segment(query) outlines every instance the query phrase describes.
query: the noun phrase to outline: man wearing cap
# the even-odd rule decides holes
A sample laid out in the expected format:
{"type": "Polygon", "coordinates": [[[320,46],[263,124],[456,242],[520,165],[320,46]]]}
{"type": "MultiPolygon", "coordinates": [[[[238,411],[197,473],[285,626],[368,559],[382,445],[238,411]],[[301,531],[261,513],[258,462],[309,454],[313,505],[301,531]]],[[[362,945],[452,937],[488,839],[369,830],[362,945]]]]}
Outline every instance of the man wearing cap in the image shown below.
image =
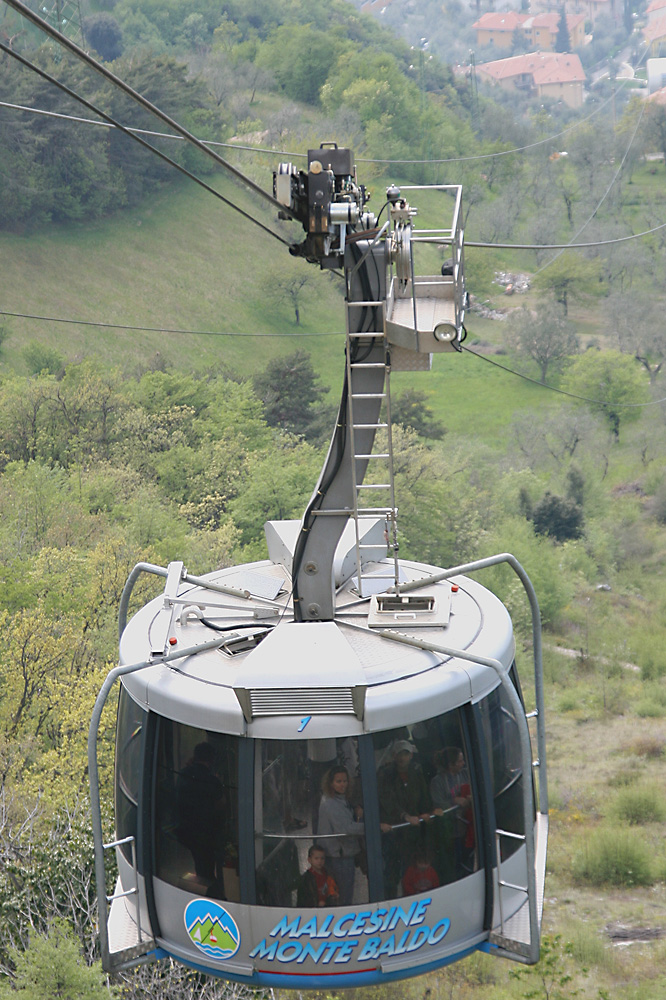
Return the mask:
{"type": "Polygon", "coordinates": [[[427,784],[421,768],[415,761],[416,747],[405,739],[395,741],[391,748],[392,760],[378,771],[378,790],[381,828],[384,835],[383,840],[385,887],[388,899],[398,896],[398,884],[405,869],[410,865],[417,850],[422,849],[424,834],[423,824],[431,819],[433,811],[427,784]]]}

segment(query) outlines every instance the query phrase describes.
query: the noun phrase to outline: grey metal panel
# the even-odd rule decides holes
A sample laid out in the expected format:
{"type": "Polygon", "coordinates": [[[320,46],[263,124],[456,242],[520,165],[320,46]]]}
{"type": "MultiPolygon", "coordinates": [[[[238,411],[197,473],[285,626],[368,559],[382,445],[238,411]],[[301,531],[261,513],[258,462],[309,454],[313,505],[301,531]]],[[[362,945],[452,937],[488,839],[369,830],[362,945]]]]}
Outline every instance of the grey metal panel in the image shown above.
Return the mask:
{"type": "Polygon", "coordinates": [[[303,729],[301,715],[263,716],[254,719],[247,724],[247,736],[251,738],[275,739],[322,740],[364,735],[364,724],[354,714],[334,715],[318,715],[314,714],[303,729]]]}
{"type": "MultiPolygon", "coordinates": [[[[471,696],[472,686],[467,663],[464,667],[452,661],[406,679],[367,688],[364,719],[366,731],[379,731],[431,718],[469,703],[471,696]]],[[[494,673],[487,668],[477,668],[488,674],[494,673]]]]}
{"type": "MultiPolygon", "coordinates": [[[[147,909],[145,891],[145,878],[139,874],[138,886],[140,895],[133,894],[113,901],[110,908],[109,925],[109,945],[111,953],[140,944],[138,935],[137,912],[137,905],[140,905],[141,938],[145,941],[153,936],[147,909]]],[[[134,887],[134,874],[133,869],[119,849],[115,850],[118,867],[118,882],[115,890],[126,891],[134,887]]]]}
{"type": "Polygon", "coordinates": [[[363,672],[356,656],[339,626],[335,622],[295,623],[284,622],[269,634],[257,648],[248,653],[244,660],[242,667],[238,667],[234,686],[238,688],[273,688],[280,684],[286,686],[330,687],[332,679],[337,686],[352,687],[365,682],[363,672]]]}
{"type": "MultiPolygon", "coordinates": [[[[414,967],[440,961],[487,938],[483,928],[485,875],[480,871],[462,880],[424,895],[376,903],[310,910],[259,906],[251,907],[225,901],[211,901],[225,909],[235,922],[240,936],[240,948],[229,962],[205,958],[189,938],[184,923],[184,911],[195,896],[155,878],[153,884],[162,937],[157,942],[172,953],[200,966],[205,965],[221,974],[250,975],[255,963],[249,956],[260,942],[293,941],[304,943],[310,939],[310,934],[291,936],[287,931],[277,932],[277,927],[300,919],[301,926],[341,921],[339,926],[323,932],[317,943],[328,939],[342,943],[350,937],[349,931],[357,914],[366,929],[354,932],[348,959],[334,967],[317,965],[310,959],[298,964],[298,973],[315,975],[319,972],[353,972],[368,966],[368,961],[358,963],[357,957],[365,944],[374,933],[368,924],[370,915],[380,912],[387,914],[393,905],[409,910],[417,903],[423,903],[423,917],[413,927],[433,927],[441,921],[451,920],[450,928],[436,945],[426,945],[410,953],[410,964],[414,967]]],[[[257,960],[257,967],[266,972],[286,972],[285,962],[265,957],[257,960]]],[[[385,942],[393,935],[396,945],[406,926],[401,925],[379,933],[385,942]]],[[[386,972],[400,967],[399,958],[381,957],[381,967],[386,972]]]]}
{"type": "Polygon", "coordinates": [[[159,665],[129,676],[124,681],[129,691],[136,700],[158,714],[184,724],[213,731],[242,735],[245,731],[245,722],[239,702],[231,688],[194,681],[185,675],[167,666],[159,665]]]}

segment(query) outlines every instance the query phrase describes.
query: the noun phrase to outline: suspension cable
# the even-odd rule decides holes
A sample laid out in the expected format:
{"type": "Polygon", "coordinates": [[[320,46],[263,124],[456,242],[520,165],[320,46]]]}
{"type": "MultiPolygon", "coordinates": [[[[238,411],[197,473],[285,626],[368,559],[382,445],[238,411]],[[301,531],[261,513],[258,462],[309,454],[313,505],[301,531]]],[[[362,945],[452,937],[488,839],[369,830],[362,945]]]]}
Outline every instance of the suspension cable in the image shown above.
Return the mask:
{"type": "Polygon", "coordinates": [[[4,0],[5,3],[76,56],[145,109],[161,120],[186,140],[229,172],[273,207],[296,218],[296,212],[279,202],[270,194],[199,139],[106,67],[91,56],[75,43],[45,21],[36,13],[30,10],[22,0],[4,0]]]}
{"type": "Polygon", "coordinates": [[[0,49],[77,101],[90,110],[102,117],[116,128],[172,166],[251,222],[285,245],[290,246],[290,242],[251,215],[183,166],[145,140],[139,135],[122,125],[105,112],[84,98],[40,67],[31,62],[19,53],[0,41],[0,49]]]}

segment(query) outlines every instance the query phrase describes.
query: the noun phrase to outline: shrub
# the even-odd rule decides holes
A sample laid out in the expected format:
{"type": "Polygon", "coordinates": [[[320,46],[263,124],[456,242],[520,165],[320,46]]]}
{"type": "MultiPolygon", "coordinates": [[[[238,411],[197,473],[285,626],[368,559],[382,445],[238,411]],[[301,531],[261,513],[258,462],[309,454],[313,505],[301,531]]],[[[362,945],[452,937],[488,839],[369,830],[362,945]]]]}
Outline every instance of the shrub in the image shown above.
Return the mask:
{"type": "Polygon", "coordinates": [[[654,879],[649,850],[638,837],[627,831],[602,829],[593,833],[574,857],[573,862],[574,877],[579,881],[599,886],[608,884],[621,887],[644,885],[653,885],[654,879]]]}
{"type": "Polygon", "coordinates": [[[619,771],[608,779],[608,783],[610,787],[624,788],[631,785],[635,785],[638,773],[636,768],[628,768],[619,771]]]}
{"type": "Polygon", "coordinates": [[[661,718],[666,716],[666,707],[656,702],[650,698],[645,698],[635,704],[635,713],[641,718],[661,718]]]}
{"type": "Polygon", "coordinates": [[[645,786],[627,787],[617,795],[614,805],[614,811],[618,817],[632,825],[637,825],[652,822],[662,822],[666,817],[666,805],[662,796],[653,787],[645,786]]]}
{"type": "Polygon", "coordinates": [[[640,757],[655,759],[662,757],[666,748],[666,744],[663,738],[654,736],[645,736],[638,739],[624,747],[626,751],[640,757]]]}
{"type": "Polygon", "coordinates": [[[535,531],[539,535],[549,535],[559,542],[580,538],[583,532],[583,510],[574,500],[557,496],[547,492],[534,508],[532,514],[532,519],[535,531]]]}

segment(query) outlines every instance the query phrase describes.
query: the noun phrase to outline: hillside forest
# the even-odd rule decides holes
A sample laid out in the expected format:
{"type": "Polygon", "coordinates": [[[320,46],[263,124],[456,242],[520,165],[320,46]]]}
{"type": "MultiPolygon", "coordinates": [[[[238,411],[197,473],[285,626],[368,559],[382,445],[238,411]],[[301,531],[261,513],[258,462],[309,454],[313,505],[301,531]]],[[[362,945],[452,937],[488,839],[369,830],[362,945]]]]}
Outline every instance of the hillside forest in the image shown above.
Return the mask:
{"type": "MultiPolygon", "coordinates": [[[[445,567],[502,551],[514,552],[535,583],[545,627],[551,827],[542,962],[531,970],[476,955],[422,979],[363,991],[385,1000],[428,996],[502,1000],[525,998],[666,999],[666,616],[666,335],[664,328],[666,110],[619,83],[595,89],[580,112],[473,88],[441,58],[415,58],[410,41],[343,0],[160,0],[91,0],[80,7],[97,55],[121,77],[269,190],[272,170],[325,140],[351,146],[377,212],[388,184],[462,183],[465,220],[468,336],[461,355],[436,355],[431,373],[396,373],[392,385],[401,555],[445,567]]],[[[97,117],[5,50],[0,55],[0,623],[0,997],[246,998],[248,991],[172,965],[148,966],[109,981],[99,970],[85,739],[94,698],[117,653],[117,603],[133,564],[182,559],[193,574],[265,557],[265,520],[301,516],[321,467],[337,409],[344,361],[344,316],[340,283],[276,244],[253,218],[291,242],[303,238],[210,159],[184,142],[152,137],[157,148],[209,185],[207,191],[119,131],[18,109],[13,105],[82,118],[97,117]]],[[[153,118],[2,4],[0,41],[126,126],[163,131],[153,118]]],[[[525,664],[529,663],[529,610],[513,579],[498,569],[481,577],[511,610],[525,664]]],[[[100,744],[106,828],[112,835],[113,704],[103,716],[100,744]]],[[[446,194],[414,192],[420,224],[440,225],[449,208],[446,194]]],[[[134,608],[157,592],[149,581],[135,589],[134,608]]]]}

